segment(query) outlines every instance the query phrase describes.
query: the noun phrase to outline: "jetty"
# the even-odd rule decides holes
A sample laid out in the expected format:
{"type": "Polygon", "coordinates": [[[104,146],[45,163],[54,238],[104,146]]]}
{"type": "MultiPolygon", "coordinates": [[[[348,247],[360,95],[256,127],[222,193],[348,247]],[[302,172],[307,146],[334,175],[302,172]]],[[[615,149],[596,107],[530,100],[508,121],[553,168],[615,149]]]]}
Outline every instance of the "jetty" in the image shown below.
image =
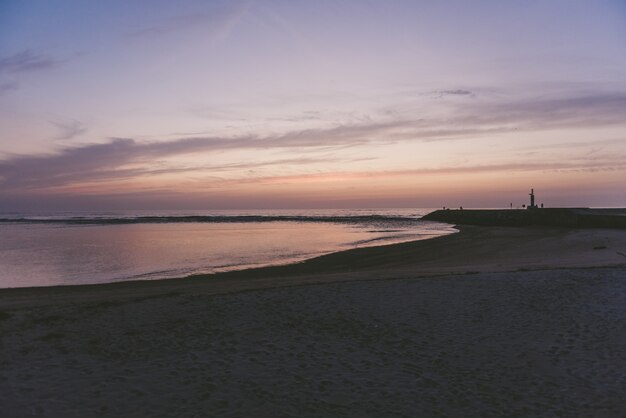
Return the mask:
{"type": "Polygon", "coordinates": [[[538,207],[535,203],[534,190],[531,190],[530,197],[531,203],[524,209],[449,209],[437,210],[426,215],[421,219],[463,225],[502,226],[544,226],[578,228],[621,228],[626,229],[626,208],[548,208],[538,207]]]}

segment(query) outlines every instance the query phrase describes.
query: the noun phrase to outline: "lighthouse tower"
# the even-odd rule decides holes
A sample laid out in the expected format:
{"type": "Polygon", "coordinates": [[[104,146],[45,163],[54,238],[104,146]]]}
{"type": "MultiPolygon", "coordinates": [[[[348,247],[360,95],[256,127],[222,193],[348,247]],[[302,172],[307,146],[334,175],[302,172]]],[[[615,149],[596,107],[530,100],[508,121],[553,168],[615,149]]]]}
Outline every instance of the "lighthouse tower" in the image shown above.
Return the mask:
{"type": "Polygon", "coordinates": [[[534,189],[531,189],[531,193],[529,194],[530,198],[530,204],[528,207],[528,209],[533,209],[537,208],[537,204],[536,206],[535,201],[534,189]]]}

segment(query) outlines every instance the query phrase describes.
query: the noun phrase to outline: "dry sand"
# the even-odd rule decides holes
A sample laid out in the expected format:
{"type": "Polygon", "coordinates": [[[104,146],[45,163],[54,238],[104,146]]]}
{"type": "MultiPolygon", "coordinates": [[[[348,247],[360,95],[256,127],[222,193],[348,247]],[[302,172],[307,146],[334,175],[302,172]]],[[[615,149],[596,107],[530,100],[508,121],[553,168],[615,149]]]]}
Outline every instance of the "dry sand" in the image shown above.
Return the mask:
{"type": "Polygon", "coordinates": [[[344,252],[289,266],[178,280],[57,288],[11,289],[0,291],[0,406],[3,416],[330,416],[623,416],[626,400],[626,231],[494,228],[463,228],[461,233],[432,240],[344,252]]]}

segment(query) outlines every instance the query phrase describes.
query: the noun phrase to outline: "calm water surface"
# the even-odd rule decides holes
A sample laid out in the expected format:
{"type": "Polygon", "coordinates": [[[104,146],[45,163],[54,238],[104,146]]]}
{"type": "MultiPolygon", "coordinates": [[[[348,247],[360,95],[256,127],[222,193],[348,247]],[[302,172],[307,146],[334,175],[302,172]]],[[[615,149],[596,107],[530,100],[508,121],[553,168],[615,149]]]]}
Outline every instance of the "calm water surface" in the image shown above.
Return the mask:
{"type": "Polygon", "coordinates": [[[323,254],[357,247],[388,244],[432,237],[455,232],[450,225],[420,221],[419,217],[428,210],[389,210],[336,211],[158,212],[134,212],[29,214],[19,213],[0,214],[0,287],[15,287],[97,283],[132,280],[168,278],[295,262],[323,254]]]}

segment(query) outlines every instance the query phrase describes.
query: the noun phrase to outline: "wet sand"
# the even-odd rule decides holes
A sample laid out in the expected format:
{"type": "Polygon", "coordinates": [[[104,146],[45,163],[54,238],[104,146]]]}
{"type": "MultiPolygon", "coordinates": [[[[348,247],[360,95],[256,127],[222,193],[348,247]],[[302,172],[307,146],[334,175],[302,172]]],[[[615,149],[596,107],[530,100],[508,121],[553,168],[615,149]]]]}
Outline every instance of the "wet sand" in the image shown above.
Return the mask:
{"type": "Polygon", "coordinates": [[[294,265],[175,280],[69,287],[0,290],[0,405],[7,416],[155,416],[499,416],[620,416],[626,404],[626,231],[463,227],[461,233],[432,240],[341,252],[294,265]]]}

